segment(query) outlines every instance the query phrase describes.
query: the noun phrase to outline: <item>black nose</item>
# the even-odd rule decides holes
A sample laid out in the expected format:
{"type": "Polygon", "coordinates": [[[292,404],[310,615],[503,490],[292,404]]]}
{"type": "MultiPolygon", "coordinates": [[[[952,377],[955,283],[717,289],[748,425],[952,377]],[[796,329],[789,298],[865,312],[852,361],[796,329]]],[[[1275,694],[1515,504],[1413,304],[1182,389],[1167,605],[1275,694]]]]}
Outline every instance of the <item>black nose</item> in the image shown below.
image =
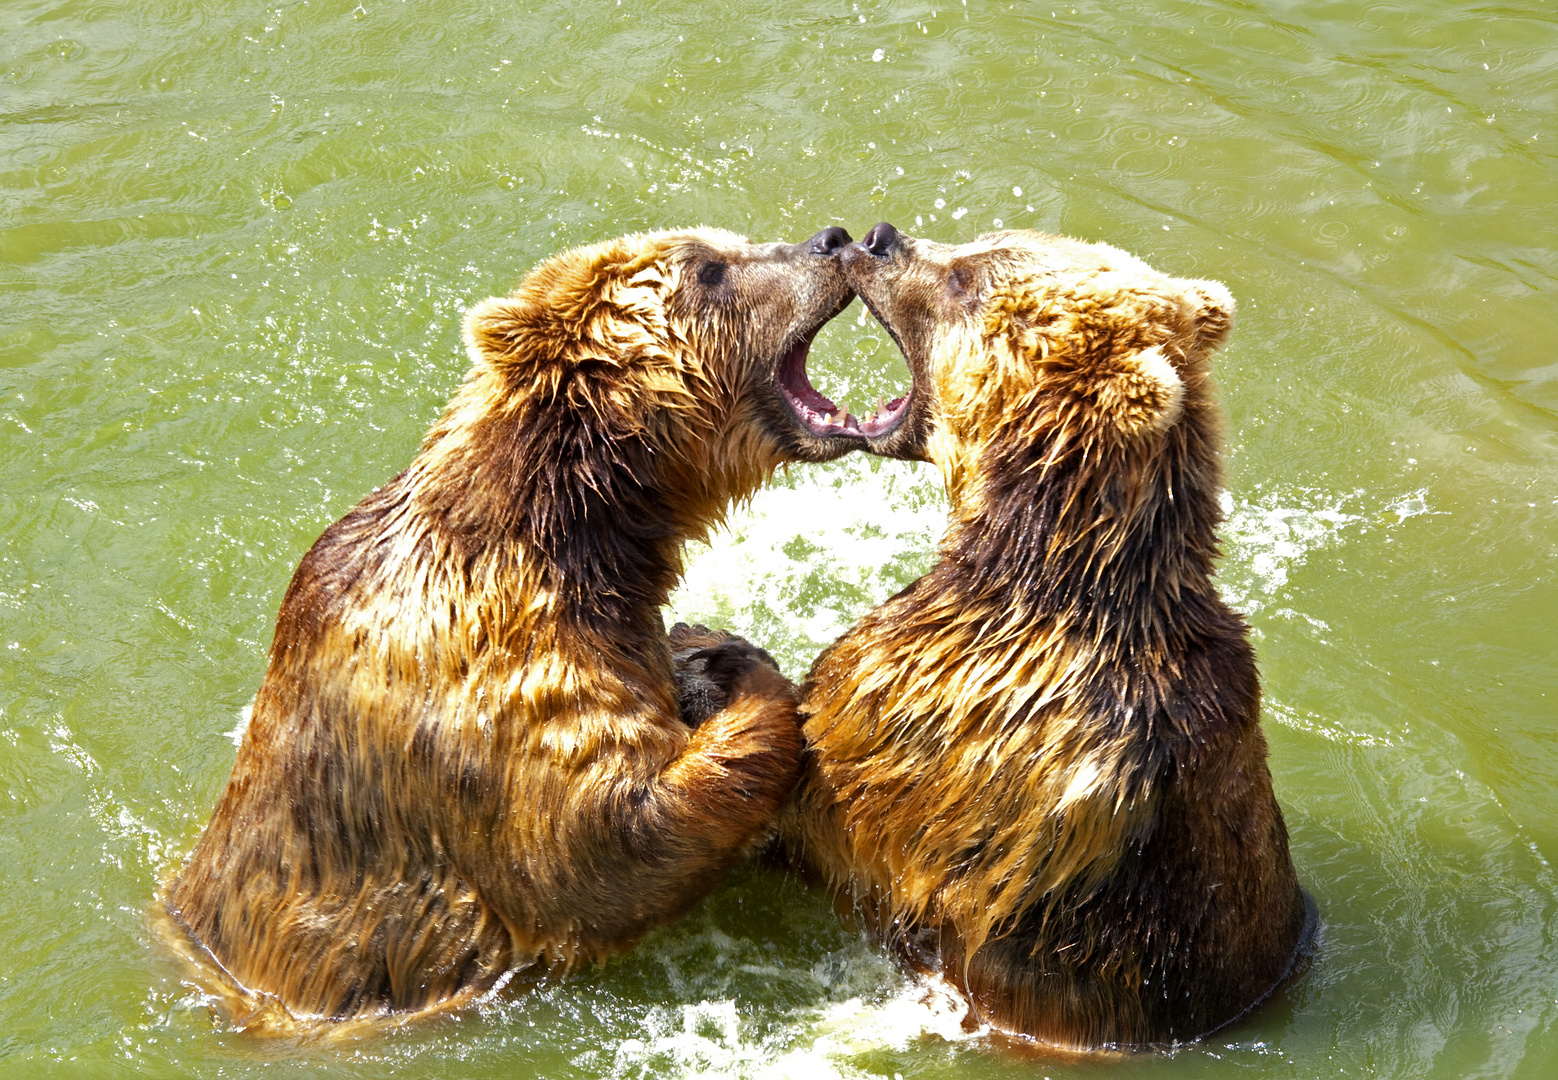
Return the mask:
{"type": "Polygon", "coordinates": [[[885,257],[900,241],[900,235],[898,231],[891,223],[881,222],[871,228],[862,241],[863,246],[874,256],[885,257]]]}
{"type": "Polygon", "coordinates": [[[824,229],[815,234],[808,242],[807,250],[812,254],[819,255],[829,255],[850,243],[852,239],[846,230],[841,227],[833,226],[824,229]]]}

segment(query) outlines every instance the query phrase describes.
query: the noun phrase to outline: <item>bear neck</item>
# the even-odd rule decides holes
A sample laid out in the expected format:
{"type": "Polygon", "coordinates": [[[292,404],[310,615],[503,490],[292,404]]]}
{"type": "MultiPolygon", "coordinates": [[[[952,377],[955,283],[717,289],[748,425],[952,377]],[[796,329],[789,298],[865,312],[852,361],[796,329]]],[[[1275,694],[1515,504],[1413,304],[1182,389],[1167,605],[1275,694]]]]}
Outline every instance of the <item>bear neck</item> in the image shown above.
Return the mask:
{"type": "Polygon", "coordinates": [[[587,410],[531,405],[508,415],[479,414],[467,420],[458,401],[444,421],[430,433],[403,486],[406,499],[462,563],[513,593],[503,599],[522,624],[528,611],[614,650],[630,640],[664,638],[661,608],[680,577],[682,544],[703,526],[660,481],[658,457],[673,450],[652,447],[642,432],[614,436],[587,410]]]}
{"type": "Polygon", "coordinates": [[[1143,461],[1099,453],[1093,448],[1056,453],[1054,446],[1037,443],[1020,454],[988,448],[981,463],[983,481],[964,489],[952,506],[952,523],[942,543],[940,570],[943,583],[1008,625],[1013,620],[1071,627],[1099,645],[1125,653],[1161,649],[1165,642],[1227,617],[1212,580],[1216,555],[1220,481],[1215,452],[1206,453],[1211,433],[1201,417],[1188,415],[1164,439],[1160,452],[1143,461]]]}

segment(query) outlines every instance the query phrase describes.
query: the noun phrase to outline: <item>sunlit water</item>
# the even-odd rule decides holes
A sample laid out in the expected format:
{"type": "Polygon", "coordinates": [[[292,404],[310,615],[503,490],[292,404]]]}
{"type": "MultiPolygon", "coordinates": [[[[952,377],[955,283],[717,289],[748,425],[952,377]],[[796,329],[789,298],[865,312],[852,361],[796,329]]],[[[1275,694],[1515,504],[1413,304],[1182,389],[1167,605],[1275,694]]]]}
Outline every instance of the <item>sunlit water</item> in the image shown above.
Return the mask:
{"type": "MultiPolygon", "coordinates": [[[[9,0],[0,14],[0,895],[0,1076],[561,1076],[1546,1077],[1558,1074],[1558,799],[1558,586],[1558,227],[1558,25],[1550,5],[1192,0],[1100,3],[675,3],[231,2],[9,0]],[[151,946],[143,917],[157,877],[193,843],[232,764],[231,733],[259,680],[281,589],[318,531],[400,468],[463,374],[459,313],[558,248],[639,228],[705,223],[790,241],[837,222],[859,235],[876,220],[949,242],[1004,224],[1114,242],[1170,272],[1226,280],[1242,309],[1218,368],[1229,424],[1223,588],[1257,630],[1273,768],[1301,873],[1325,920],[1313,970],[1251,1020],[1181,1052],[1101,1066],[1011,1060],[967,1031],[945,988],[908,982],[798,884],[746,869],[684,923],[584,976],[388,1038],[328,1049],[267,1045],[223,1029],[151,946]]],[[[931,470],[863,459],[790,470],[693,556],[669,615],[726,624],[769,646],[795,676],[837,633],[928,565],[945,507],[931,470]]],[[[852,307],[817,341],[813,375],[858,407],[896,389],[904,372],[884,334],[852,307]]]]}

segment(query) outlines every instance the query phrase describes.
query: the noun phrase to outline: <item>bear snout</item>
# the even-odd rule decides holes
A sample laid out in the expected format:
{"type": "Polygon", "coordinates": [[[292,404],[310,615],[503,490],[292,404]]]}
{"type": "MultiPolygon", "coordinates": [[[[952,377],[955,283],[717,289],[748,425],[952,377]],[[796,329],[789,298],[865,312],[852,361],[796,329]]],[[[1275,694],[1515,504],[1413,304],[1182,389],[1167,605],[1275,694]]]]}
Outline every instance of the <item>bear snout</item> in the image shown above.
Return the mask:
{"type": "Polygon", "coordinates": [[[810,254],[829,257],[853,241],[850,235],[843,227],[831,226],[821,230],[808,240],[807,249],[810,254]]]}
{"type": "Polygon", "coordinates": [[[884,221],[872,227],[861,242],[864,249],[874,256],[881,258],[888,258],[895,246],[901,246],[901,235],[892,224],[884,221]]]}

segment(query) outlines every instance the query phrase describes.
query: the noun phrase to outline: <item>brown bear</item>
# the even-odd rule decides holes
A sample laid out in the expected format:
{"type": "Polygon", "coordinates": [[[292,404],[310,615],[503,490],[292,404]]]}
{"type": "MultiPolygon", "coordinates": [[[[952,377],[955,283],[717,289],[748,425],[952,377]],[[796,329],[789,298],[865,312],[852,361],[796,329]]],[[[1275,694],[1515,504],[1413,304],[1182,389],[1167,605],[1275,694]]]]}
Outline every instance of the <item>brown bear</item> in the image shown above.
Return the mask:
{"type": "Polygon", "coordinates": [[[1219,420],[1209,374],[1211,352],[1227,337],[1235,304],[1222,284],[1169,278],[1115,248],[1031,232],[1000,232],[957,247],[904,237],[884,222],[840,255],[851,284],[906,355],[915,383],[898,428],[870,442],[877,452],[932,461],[944,472],[951,518],[933,570],[866,616],[816,660],[801,693],[809,756],[779,832],[788,857],[860,910],[873,933],[965,990],[974,1020],[1051,1047],[1092,1052],[1190,1041],[1236,1019],[1271,992],[1293,967],[1309,918],[1266,762],[1256,665],[1245,622],[1222,602],[1213,582],[1220,493],[1219,420]]]}
{"type": "Polygon", "coordinates": [[[648,930],[685,914],[766,831],[796,778],[801,745],[794,690],[763,655],[726,635],[680,627],[668,638],[660,611],[680,573],[681,549],[786,461],[831,459],[862,444],[861,422],[841,413],[805,379],[811,337],[853,298],[835,256],[850,237],[833,227],[798,245],[759,244],[713,229],[635,235],[567,252],[540,264],[510,296],[476,304],[463,325],[473,369],[408,468],[328,528],[303,559],[282,601],[268,666],[229,782],[198,844],[161,893],[162,927],[243,1026],[285,1034],[344,1030],[335,1022],[420,1014],[469,1001],[510,980],[565,970],[630,946],[648,930]],[[681,719],[673,647],[701,686],[697,714],[681,719]]]}

